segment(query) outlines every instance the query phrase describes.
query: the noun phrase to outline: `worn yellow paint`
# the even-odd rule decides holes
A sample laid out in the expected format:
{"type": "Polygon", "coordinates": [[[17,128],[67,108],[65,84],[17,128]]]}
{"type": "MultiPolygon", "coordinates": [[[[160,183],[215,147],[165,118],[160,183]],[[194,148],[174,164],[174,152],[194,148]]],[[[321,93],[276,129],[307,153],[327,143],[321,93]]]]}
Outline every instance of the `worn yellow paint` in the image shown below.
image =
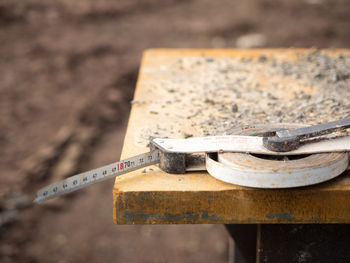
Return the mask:
{"type": "MultiPolygon", "coordinates": [[[[140,170],[121,176],[116,179],[113,192],[114,208],[113,214],[115,223],[121,224],[188,223],[350,223],[350,179],[348,175],[344,174],[329,182],[313,186],[282,190],[271,190],[247,188],[225,183],[215,179],[208,174],[203,172],[180,175],[166,174],[156,166],[152,166],[153,171],[149,170],[145,173],[140,170]]],[[[293,61],[297,53],[313,52],[307,49],[219,50],[176,50],[158,49],[156,50],[149,50],[144,53],[137,86],[135,93],[135,100],[149,101],[156,99],[162,99],[163,94],[161,90],[148,88],[148,82],[162,65],[166,65],[181,57],[208,55],[215,57],[245,57],[258,58],[262,52],[267,56],[271,56],[288,61],[293,61]]],[[[133,104],[121,158],[127,158],[148,151],[147,147],[135,141],[143,127],[147,127],[158,122],[165,122],[172,126],[172,120],[153,114],[149,114],[148,103],[133,104]]],[[[328,55],[336,55],[340,53],[350,54],[350,50],[328,50],[328,55]]],[[[195,134],[195,128],[182,123],[184,127],[195,134]]],[[[313,92],[311,87],[306,93],[313,92]]],[[[189,109],[178,109],[183,112],[189,109]]]]}

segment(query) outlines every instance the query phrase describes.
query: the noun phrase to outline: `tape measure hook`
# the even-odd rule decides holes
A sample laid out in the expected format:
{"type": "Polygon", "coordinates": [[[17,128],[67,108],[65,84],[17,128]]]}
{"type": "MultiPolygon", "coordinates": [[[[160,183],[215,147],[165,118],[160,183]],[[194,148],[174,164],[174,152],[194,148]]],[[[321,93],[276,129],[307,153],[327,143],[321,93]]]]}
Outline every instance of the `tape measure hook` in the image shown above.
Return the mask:
{"type": "Polygon", "coordinates": [[[150,147],[151,151],[157,149],[158,149],[160,154],[160,158],[159,167],[164,171],[168,173],[178,174],[182,174],[186,173],[186,153],[171,152],[165,149],[162,145],[158,143],[153,139],[150,142],[150,147]]]}

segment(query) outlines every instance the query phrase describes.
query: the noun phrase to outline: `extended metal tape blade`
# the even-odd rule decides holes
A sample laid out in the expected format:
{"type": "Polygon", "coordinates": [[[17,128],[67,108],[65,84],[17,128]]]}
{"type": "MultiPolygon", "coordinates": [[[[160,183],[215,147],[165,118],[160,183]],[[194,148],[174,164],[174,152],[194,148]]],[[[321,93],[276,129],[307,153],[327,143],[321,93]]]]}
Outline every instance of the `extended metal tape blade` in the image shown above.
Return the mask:
{"type": "Polygon", "coordinates": [[[93,170],[75,175],[57,183],[50,185],[39,190],[35,199],[34,202],[41,203],[45,201],[56,197],[62,195],[72,192],[85,187],[92,184],[112,178],[147,166],[159,163],[159,155],[160,155],[158,150],[153,150],[153,151],[135,156],[128,159],[113,163],[93,170]]]}

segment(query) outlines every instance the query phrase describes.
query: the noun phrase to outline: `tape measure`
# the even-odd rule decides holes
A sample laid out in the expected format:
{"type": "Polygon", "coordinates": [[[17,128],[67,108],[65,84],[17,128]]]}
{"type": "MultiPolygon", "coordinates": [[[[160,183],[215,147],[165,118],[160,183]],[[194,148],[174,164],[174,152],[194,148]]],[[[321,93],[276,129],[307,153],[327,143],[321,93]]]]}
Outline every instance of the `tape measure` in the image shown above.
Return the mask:
{"type": "Polygon", "coordinates": [[[39,190],[34,202],[40,203],[58,196],[69,193],[104,180],[125,174],[135,170],[159,163],[161,168],[168,166],[184,165],[184,171],[195,170],[207,170],[211,175],[220,180],[227,182],[245,186],[268,188],[276,188],[293,187],[318,183],[332,178],[340,174],[347,169],[349,162],[349,157],[347,152],[350,151],[350,136],[347,136],[320,141],[303,145],[295,150],[287,152],[274,152],[264,147],[263,142],[263,137],[238,135],[232,135],[228,136],[214,136],[179,139],[156,138],[151,141],[151,151],[86,172],[75,175],[55,184],[50,185],[39,190]],[[267,167],[264,171],[254,168],[249,168],[247,164],[236,165],[233,161],[229,162],[227,156],[222,154],[232,152],[245,154],[249,153],[282,156],[332,152],[334,155],[325,154],[322,158],[316,159],[320,162],[316,164],[317,170],[310,166],[305,169],[302,167],[294,167],[289,167],[287,172],[281,170],[279,172],[272,168],[267,167]],[[206,153],[206,160],[205,164],[196,169],[191,169],[186,159],[189,155],[195,153],[206,153]],[[215,157],[207,153],[219,153],[219,157],[215,157]],[[308,179],[305,181],[305,174],[308,174],[308,179]],[[340,152],[335,157],[334,152],[340,152]]]}

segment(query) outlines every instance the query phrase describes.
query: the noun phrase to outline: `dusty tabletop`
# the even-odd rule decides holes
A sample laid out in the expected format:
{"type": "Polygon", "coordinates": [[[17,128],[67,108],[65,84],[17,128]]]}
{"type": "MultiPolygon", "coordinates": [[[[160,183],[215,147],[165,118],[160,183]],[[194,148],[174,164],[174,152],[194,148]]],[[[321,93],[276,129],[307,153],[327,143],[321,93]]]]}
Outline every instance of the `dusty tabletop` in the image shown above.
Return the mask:
{"type": "Polygon", "coordinates": [[[266,54],[262,50],[260,55],[255,57],[223,56],[198,55],[180,54],[162,60],[166,56],[166,50],[147,54],[144,66],[141,71],[140,92],[132,103],[135,108],[145,110],[144,116],[155,120],[135,124],[140,126],[135,140],[137,144],[146,145],[151,137],[179,137],[186,138],[194,136],[221,135],[231,134],[237,127],[249,125],[270,123],[288,123],[315,124],[350,117],[350,54],[346,53],[329,54],[324,50],[311,50],[307,52],[296,51],[292,54],[278,51],[266,54]]]}

